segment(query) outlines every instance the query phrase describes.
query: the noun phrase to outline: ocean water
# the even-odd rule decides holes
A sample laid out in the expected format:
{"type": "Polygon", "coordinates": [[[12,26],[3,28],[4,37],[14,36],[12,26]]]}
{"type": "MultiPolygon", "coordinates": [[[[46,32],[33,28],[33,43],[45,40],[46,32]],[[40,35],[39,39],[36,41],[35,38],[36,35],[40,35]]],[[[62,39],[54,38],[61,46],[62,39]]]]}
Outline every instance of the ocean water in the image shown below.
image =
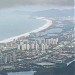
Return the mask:
{"type": "Polygon", "coordinates": [[[0,9],[0,40],[6,39],[10,37],[22,34],[33,30],[39,28],[39,27],[44,25],[46,22],[46,21],[39,19],[35,19],[34,17],[30,16],[30,14],[31,12],[23,10],[25,9],[23,8],[24,9],[20,8],[9,8],[7,9],[0,9]]]}

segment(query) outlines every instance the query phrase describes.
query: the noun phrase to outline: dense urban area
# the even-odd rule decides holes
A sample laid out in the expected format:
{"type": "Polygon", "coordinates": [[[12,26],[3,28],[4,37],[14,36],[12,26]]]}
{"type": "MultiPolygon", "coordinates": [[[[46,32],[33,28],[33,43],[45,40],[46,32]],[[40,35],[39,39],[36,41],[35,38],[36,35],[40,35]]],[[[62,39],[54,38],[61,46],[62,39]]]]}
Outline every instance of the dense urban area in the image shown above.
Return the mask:
{"type": "Polygon", "coordinates": [[[26,37],[24,36],[10,42],[4,43],[0,43],[0,72],[3,71],[12,72],[10,71],[14,72],[16,71],[35,70],[39,70],[39,68],[43,68],[41,69],[47,68],[62,67],[67,66],[73,62],[74,60],[75,62],[75,37],[74,39],[75,35],[74,26],[74,20],[73,22],[74,17],[70,17],[71,16],[67,17],[55,17],[57,18],[45,17],[48,19],[52,20],[52,24],[49,28],[44,30],[37,33],[32,33],[28,36],[26,37]]]}

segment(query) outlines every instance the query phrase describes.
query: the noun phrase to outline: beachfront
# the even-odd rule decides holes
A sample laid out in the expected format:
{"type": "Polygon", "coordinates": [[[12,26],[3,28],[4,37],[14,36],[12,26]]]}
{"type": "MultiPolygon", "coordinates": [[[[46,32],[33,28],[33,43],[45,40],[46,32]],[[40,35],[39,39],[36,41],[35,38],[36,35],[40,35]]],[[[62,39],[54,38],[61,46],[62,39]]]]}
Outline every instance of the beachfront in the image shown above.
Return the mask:
{"type": "Polygon", "coordinates": [[[7,39],[0,41],[0,43],[5,43],[10,42],[14,40],[16,40],[21,37],[25,36],[29,36],[31,32],[32,33],[36,33],[45,29],[46,29],[52,25],[52,21],[47,19],[44,17],[36,17],[36,19],[41,19],[46,21],[46,25],[45,23],[42,27],[38,27],[40,28],[34,30],[30,32],[25,33],[17,36],[11,37],[7,39]]]}

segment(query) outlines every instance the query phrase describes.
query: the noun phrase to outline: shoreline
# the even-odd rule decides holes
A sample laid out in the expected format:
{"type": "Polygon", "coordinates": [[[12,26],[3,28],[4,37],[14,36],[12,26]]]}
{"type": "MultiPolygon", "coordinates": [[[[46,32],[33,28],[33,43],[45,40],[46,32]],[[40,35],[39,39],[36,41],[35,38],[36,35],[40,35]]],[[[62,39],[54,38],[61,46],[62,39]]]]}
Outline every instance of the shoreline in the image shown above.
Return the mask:
{"type": "Polygon", "coordinates": [[[17,36],[11,37],[7,39],[0,41],[0,43],[6,43],[10,42],[14,40],[16,40],[21,37],[26,36],[26,37],[30,35],[30,33],[36,33],[48,28],[49,27],[52,25],[52,20],[47,19],[44,17],[36,17],[36,19],[41,19],[46,21],[46,25],[45,23],[42,27],[40,27],[37,29],[31,31],[17,36]]]}

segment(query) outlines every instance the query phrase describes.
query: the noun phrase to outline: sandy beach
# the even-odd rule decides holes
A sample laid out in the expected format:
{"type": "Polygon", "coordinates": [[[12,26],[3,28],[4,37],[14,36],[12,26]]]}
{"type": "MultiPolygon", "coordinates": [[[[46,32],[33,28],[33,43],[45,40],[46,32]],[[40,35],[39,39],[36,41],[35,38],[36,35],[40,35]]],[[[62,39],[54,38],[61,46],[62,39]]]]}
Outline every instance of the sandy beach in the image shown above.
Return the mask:
{"type": "Polygon", "coordinates": [[[25,33],[17,36],[11,37],[7,39],[0,41],[0,43],[5,43],[10,42],[14,40],[16,40],[21,37],[25,36],[29,36],[31,32],[32,34],[33,32],[36,33],[45,29],[46,29],[52,25],[52,21],[47,19],[43,17],[36,17],[36,19],[41,19],[46,21],[46,25],[45,23],[42,27],[38,27],[40,28],[34,30],[30,32],[25,33]]]}

